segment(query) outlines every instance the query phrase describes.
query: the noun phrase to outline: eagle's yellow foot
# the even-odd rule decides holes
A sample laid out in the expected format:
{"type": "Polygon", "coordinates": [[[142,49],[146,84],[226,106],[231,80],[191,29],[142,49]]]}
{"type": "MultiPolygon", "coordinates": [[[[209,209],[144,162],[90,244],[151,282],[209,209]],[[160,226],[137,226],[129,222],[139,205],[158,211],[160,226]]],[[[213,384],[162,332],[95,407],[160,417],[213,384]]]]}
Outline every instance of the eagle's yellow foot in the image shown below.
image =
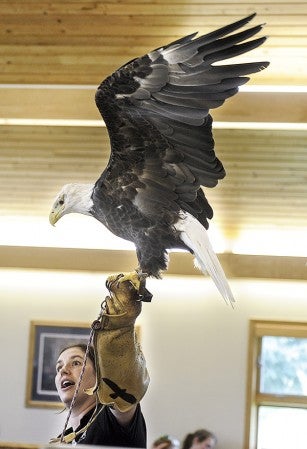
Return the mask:
{"type": "Polygon", "coordinates": [[[123,273],[116,275],[112,275],[108,277],[106,282],[106,286],[110,292],[118,295],[120,291],[124,294],[129,295],[138,294],[137,300],[142,301],[150,301],[152,297],[151,293],[145,287],[147,275],[148,274],[136,271],[135,271],[123,274],[123,273]]]}

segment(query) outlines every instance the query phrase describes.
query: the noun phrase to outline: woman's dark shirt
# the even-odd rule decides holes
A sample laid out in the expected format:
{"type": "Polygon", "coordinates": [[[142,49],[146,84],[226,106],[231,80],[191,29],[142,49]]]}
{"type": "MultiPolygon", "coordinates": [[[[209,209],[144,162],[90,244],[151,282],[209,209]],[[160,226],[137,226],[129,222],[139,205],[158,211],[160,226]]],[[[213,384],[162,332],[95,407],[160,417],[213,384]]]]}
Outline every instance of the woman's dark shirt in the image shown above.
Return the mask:
{"type": "MultiPolygon", "coordinates": [[[[78,444],[84,444],[108,446],[142,448],[146,448],[146,425],[139,403],[134,415],[130,423],[126,426],[121,426],[116,419],[108,407],[104,407],[96,418],[83,434],[77,436],[75,440],[78,444]]],[[[76,432],[84,427],[89,421],[93,415],[94,409],[93,409],[81,418],[80,426],[76,430],[76,432]]],[[[66,430],[65,435],[69,434],[72,430],[72,428],[66,430]]]]}

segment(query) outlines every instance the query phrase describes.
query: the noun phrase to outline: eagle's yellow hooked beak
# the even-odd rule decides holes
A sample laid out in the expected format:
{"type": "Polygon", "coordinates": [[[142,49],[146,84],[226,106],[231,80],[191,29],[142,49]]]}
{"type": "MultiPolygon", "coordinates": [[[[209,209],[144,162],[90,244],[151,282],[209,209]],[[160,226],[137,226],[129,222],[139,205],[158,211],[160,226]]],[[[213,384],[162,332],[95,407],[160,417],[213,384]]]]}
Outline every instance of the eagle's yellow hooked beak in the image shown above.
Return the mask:
{"type": "Polygon", "coordinates": [[[52,226],[54,226],[59,219],[63,216],[65,207],[64,202],[62,201],[57,200],[53,206],[51,211],[49,215],[49,221],[52,226]]]}

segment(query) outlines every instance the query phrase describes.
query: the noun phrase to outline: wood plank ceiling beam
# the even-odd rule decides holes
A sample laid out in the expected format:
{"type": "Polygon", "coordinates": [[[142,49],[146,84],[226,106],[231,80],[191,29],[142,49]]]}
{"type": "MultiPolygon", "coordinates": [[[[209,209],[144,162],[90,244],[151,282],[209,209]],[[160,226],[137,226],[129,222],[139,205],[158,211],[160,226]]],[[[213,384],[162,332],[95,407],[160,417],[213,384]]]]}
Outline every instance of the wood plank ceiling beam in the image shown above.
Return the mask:
{"type": "MultiPolygon", "coordinates": [[[[100,120],[101,118],[94,101],[95,87],[89,88],[81,86],[77,88],[72,86],[66,88],[24,87],[14,87],[8,88],[0,86],[1,103],[0,108],[0,118],[52,119],[93,120],[100,120]]],[[[246,122],[307,123],[307,92],[243,92],[226,101],[223,107],[211,111],[215,121],[246,122]]]]}
{"type": "MultiPolygon", "coordinates": [[[[1,246],[0,251],[0,268],[13,268],[79,271],[104,272],[127,272],[138,265],[134,251],[97,250],[89,249],[75,249],[1,246]]],[[[306,258],[300,257],[266,256],[245,255],[225,253],[218,255],[227,277],[232,278],[290,279],[295,280],[307,280],[306,258]]],[[[194,268],[192,255],[186,253],[171,253],[169,269],[164,275],[177,275],[202,276],[201,272],[194,268]]]]}

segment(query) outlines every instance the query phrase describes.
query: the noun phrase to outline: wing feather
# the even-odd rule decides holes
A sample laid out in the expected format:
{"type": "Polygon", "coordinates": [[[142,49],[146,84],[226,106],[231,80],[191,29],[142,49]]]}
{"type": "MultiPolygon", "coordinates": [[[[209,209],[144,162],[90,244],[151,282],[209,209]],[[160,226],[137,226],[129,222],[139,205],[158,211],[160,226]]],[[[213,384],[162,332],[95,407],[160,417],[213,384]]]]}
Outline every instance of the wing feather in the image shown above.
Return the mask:
{"type": "Polygon", "coordinates": [[[239,87],[249,80],[248,75],[259,71],[268,66],[268,62],[257,62],[233,64],[221,64],[220,62],[246,53],[263,44],[265,37],[254,38],[262,29],[262,24],[241,30],[257,14],[253,14],[198,38],[195,33],[152,51],[146,55],[136,59],[123,66],[102,82],[96,93],[96,103],[105,121],[109,133],[112,149],[108,165],[95,187],[115,192],[120,200],[128,199],[147,217],[160,217],[167,216],[168,222],[173,213],[173,223],[177,221],[179,211],[184,210],[196,217],[206,228],[213,212],[200,186],[213,187],[225,176],[225,171],[214,150],[214,142],[212,134],[212,120],[209,111],[222,105],[226,99],[236,94],[239,87]]]}

